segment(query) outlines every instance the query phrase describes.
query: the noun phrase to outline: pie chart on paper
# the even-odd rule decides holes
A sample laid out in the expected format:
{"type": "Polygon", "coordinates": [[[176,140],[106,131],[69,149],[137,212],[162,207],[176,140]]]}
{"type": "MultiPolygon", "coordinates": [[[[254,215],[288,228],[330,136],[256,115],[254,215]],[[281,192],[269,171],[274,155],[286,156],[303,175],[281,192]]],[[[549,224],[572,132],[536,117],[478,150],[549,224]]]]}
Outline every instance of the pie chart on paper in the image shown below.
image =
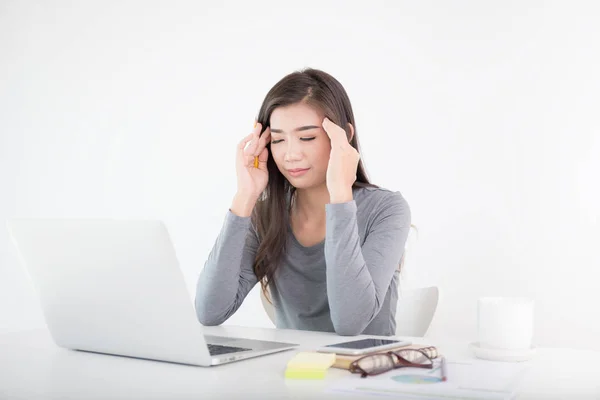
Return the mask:
{"type": "Polygon", "coordinates": [[[398,375],[390,378],[396,382],[407,384],[424,384],[437,383],[442,380],[438,377],[433,376],[413,375],[398,375]]]}

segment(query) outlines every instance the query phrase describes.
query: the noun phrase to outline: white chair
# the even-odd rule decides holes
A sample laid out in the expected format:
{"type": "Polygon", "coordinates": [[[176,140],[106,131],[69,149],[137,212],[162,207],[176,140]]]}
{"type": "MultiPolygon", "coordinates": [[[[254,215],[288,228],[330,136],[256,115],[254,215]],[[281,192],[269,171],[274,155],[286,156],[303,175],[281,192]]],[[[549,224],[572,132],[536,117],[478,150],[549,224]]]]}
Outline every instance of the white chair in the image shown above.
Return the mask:
{"type": "MultiPolygon", "coordinates": [[[[439,298],[439,291],[437,287],[431,287],[421,288],[405,291],[401,290],[401,282],[398,282],[398,300],[396,316],[396,336],[403,336],[424,337],[433,319],[437,306],[439,298]]],[[[266,298],[261,288],[259,288],[262,305],[271,321],[275,326],[275,310],[273,305],[266,298]]],[[[398,269],[403,271],[406,266],[406,256],[409,251],[409,244],[410,240],[406,240],[405,251],[398,269]]],[[[411,224],[411,230],[409,234],[409,239],[418,237],[418,232],[415,226],[411,224]]]]}
{"type": "MultiPolygon", "coordinates": [[[[272,322],[274,326],[276,326],[275,317],[275,310],[273,304],[268,301],[261,287],[259,287],[261,301],[264,308],[269,318],[272,322]]],[[[269,293],[269,297],[271,297],[270,292],[269,293]]],[[[268,287],[266,291],[269,291],[268,287]]]]}
{"type": "Polygon", "coordinates": [[[411,225],[411,229],[405,247],[405,251],[400,265],[401,275],[398,285],[398,299],[396,315],[396,336],[406,336],[421,337],[425,336],[430,326],[436,311],[439,300],[439,289],[435,286],[405,290],[402,285],[406,278],[414,268],[416,242],[418,239],[418,231],[414,225],[411,225]]]}
{"type": "Polygon", "coordinates": [[[433,286],[431,287],[419,288],[411,290],[399,295],[396,316],[396,336],[402,336],[424,337],[433,319],[437,306],[439,298],[439,291],[437,287],[433,286]]]}

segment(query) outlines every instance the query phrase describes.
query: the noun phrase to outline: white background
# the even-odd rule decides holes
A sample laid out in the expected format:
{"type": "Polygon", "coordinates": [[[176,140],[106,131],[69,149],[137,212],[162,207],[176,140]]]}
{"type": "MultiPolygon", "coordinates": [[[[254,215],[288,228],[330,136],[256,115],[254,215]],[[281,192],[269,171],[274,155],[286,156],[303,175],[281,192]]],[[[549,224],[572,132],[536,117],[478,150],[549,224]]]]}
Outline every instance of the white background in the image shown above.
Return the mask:
{"type": "MultiPolygon", "coordinates": [[[[442,299],[429,334],[476,339],[476,299],[488,295],[524,295],[536,299],[535,342],[538,346],[599,347],[600,259],[597,248],[600,243],[600,124],[598,115],[600,86],[600,6],[594,2],[509,1],[397,2],[370,1],[354,7],[350,2],[304,1],[285,6],[280,1],[226,2],[109,1],[0,1],[0,221],[16,216],[161,218],[169,227],[192,298],[196,279],[215,239],[235,190],[234,145],[249,131],[267,90],[287,73],[307,66],[323,69],[341,81],[352,100],[365,163],[374,183],[404,193],[420,233],[404,278],[413,286],[439,285],[442,299]]],[[[0,333],[44,326],[33,286],[18,261],[5,228],[0,229],[0,333]]],[[[270,326],[255,291],[228,323],[270,326]]]]}

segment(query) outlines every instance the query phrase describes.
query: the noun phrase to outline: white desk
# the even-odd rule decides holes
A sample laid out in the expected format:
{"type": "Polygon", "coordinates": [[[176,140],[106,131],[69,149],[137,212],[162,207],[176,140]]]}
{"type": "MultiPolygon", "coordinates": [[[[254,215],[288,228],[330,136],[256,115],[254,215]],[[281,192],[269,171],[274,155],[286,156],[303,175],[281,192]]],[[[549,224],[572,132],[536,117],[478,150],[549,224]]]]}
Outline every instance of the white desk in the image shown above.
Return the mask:
{"type": "MultiPolygon", "coordinates": [[[[0,399],[62,399],[221,399],[252,399],[256,398],[299,399],[323,398],[356,399],[357,395],[325,393],[325,388],[334,380],[346,376],[349,372],[337,369],[330,369],[324,381],[285,380],[283,375],[286,363],[296,351],[289,351],[210,368],[196,367],[66,350],[55,346],[46,330],[0,335],[0,399]]],[[[600,352],[564,349],[539,349],[520,386],[518,399],[600,399],[600,352]]],[[[311,350],[320,345],[341,341],[339,336],[326,333],[222,326],[206,328],[207,334],[287,341],[301,344],[301,349],[311,350]]],[[[434,343],[448,359],[472,358],[465,342],[450,341],[434,343]]],[[[409,338],[416,343],[423,343],[423,338],[409,338]]]]}

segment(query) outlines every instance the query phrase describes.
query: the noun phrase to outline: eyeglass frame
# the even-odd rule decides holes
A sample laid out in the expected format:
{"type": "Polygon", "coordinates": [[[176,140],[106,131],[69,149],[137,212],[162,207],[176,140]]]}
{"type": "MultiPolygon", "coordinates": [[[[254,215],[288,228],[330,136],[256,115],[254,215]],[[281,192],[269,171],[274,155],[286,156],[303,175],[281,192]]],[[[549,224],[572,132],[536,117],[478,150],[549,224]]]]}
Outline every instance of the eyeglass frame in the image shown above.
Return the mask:
{"type": "Polygon", "coordinates": [[[352,362],[349,367],[349,371],[353,373],[361,373],[361,378],[365,378],[368,376],[374,376],[391,371],[392,370],[404,367],[412,367],[426,369],[432,369],[434,362],[432,358],[419,349],[403,349],[402,352],[411,351],[419,352],[432,363],[427,365],[414,363],[407,360],[394,351],[389,351],[385,353],[370,354],[362,357],[352,362]],[[374,373],[370,373],[363,370],[358,364],[362,360],[372,357],[377,357],[380,356],[388,356],[392,362],[393,367],[374,373]],[[399,363],[394,360],[394,355],[398,359],[399,363]]]}

